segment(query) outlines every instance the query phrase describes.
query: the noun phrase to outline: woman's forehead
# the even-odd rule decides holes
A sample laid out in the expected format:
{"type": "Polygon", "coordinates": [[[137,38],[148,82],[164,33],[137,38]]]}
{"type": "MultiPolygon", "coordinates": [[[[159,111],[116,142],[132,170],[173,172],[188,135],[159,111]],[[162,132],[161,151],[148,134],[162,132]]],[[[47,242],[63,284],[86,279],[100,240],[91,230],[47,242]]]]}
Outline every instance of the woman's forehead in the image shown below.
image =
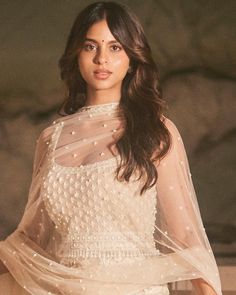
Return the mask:
{"type": "Polygon", "coordinates": [[[93,24],[88,30],[86,34],[86,39],[95,40],[93,41],[102,42],[109,42],[116,41],[115,37],[112,34],[109,28],[106,20],[102,20],[93,24]]]}

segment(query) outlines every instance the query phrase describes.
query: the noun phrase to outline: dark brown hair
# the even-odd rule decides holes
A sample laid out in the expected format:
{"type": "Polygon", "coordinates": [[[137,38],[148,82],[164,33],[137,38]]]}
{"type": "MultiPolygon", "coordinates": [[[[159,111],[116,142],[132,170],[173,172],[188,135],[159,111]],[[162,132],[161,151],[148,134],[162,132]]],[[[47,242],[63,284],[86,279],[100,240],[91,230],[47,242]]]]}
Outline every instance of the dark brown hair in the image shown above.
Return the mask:
{"type": "Polygon", "coordinates": [[[86,7],[77,17],[73,25],[67,41],[65,51],[59,61],[59,65],[61,72],[61,78],[66,84],[68,91],[68,96],[63,104],[61,109],[65,115],[74,113],[85,104],[86,84],[79,71],[77,59],[78,49],[82,46],[88,30],[94,23],[106,19],[109,29],[117,41],[120,42],[130,59],[132,71],[127,73],[122,83],[120,106],[123,111],[125,123],[125,129],[123,134],[118,140],[116,144],[119,153],[121,157],[121,162],[117,170],[117,178],[121,181],[129,181],[130,177],[134,171],[139,171],[139,179],[146,176],[145,183],[141,190],[141,194],[156,183],[157,179],[157,171],[154,162],[159,160],[164,157],[168,150],[170,145],[170,136],[168,131],[163,122],[162,114],[164,104],[159,83],[157,67],[152,57],[151,50],[144,33],[142,26],[136,17],[126,6],[113,2],[102,2],[94,3],[86,7]]]}

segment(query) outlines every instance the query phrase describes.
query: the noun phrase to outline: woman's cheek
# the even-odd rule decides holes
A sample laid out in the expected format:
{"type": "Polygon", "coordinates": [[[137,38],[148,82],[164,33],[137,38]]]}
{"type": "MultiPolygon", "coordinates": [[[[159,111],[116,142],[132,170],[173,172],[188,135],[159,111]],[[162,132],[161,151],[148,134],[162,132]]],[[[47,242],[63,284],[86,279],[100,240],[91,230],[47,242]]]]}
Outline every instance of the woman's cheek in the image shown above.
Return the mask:
{"type": "Polygon", "coordinates": [[[114,68],[121,70],[123,70],[125,73],[128,69],[129,65],[129,60],[123,57],[121,57],[119,58],[114,60],[113,63],[114,68]]]}

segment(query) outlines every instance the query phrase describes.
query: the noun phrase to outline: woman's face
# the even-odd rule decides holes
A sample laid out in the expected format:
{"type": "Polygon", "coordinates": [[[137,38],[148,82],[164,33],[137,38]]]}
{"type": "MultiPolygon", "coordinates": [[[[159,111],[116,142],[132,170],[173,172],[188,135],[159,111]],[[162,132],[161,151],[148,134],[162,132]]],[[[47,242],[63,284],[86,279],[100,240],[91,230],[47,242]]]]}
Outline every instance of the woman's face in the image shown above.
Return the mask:
{"type": "Polygon", "coordinates": [[[115,90],[120,91],[123,80],[129,67],[129,58],[120,43],[116,41],[109,29],[106,20],[103,20],[93,24],[87,32],[86,37],[81,49],[79,50],[78,59],[78,63],[81,75],[87,83],[87,90],[97,91],[98,90],[115,90]]]}

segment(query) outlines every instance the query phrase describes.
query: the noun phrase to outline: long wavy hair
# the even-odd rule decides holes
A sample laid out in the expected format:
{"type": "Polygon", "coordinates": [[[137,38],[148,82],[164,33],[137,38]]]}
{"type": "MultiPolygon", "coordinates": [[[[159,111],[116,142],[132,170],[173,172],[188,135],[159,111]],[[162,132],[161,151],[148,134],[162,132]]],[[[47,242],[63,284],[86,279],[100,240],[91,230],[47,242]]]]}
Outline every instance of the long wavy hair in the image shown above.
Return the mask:
{"type": "Polygon", "coordinates": [[[78,66],[78,49],[82,46],[89,28],[95,23],[105,19],[112,34],[118,42],[120,42],[129,58],[132,70],[127,73],[122,83],[120,106],[123,110],[125,126],[122,136],[116,141],[116,146],[121,157],[121,162],[116,171],[116,176],[119,181],[129,181],[130,177],[135,171],[139,172],[138,180],[144,177],[145,181],[140,193],[141,195],[148,189],[155,185],[158,177],[156,167],[154,163],[164,157],[170,146],[170,135],[163,122],[163,107],[165,106],[160,87],[157,67],[152,57],[151,50],[144,33],[142,26],[134,14],[126,6],[113,2],[102,2],[92,3],[79,13],[73,25],[67,41],[65,50],[59,61],[59,66],[61,74],[61,78],[67,86],[68,94],[60,110],[60,115],[66,115],[74,113],[80,108],[85,105],[86,99],[86,83],[80,73],[78,66]]]}

